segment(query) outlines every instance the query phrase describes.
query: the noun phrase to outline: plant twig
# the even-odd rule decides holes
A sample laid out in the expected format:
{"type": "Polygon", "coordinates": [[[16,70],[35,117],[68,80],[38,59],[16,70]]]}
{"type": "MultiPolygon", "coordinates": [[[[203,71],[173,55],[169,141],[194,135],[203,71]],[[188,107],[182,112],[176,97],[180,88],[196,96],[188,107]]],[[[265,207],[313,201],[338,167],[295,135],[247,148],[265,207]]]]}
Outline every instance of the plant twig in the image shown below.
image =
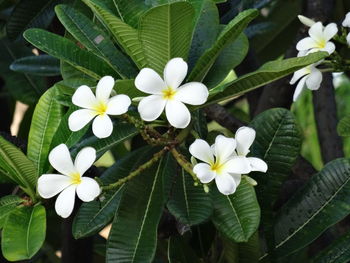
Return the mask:
{"type": "Polygon", "coordinates": [[[198,184],[200,184],[200,182],[197,177],[195,173],[193,171],[193,167],[191,163],[187,161],[185,157],[174,148],[170,148],[172,149],[170,151],[176,160],[183,169],[192,176],[193,180],[198,184]]]}

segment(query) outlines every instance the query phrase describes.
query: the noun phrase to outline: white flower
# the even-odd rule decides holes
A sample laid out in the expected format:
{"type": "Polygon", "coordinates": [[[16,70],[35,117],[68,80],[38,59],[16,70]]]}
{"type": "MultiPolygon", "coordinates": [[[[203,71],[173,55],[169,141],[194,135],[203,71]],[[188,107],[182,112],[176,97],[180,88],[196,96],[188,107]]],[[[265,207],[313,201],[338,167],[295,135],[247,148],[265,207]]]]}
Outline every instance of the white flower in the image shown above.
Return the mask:
{"type": "Polygon", "coordinates": [[[322,74],[320,70],[316,68],[316,64],[312,64],[299,70],[295,72],[290,82],[290,84],[294,84],[299,80],[293,96],[293,101],[296,101],[305,86],[309,89],[312,90],[318,90],[321,84],[322,80],[322,74]]]}
{"type": "Polygon", "coordinates": [[[57,214],[66,219],[73,211],[75,200],[75,192],[81,200],[85,202],[89,202],[95,199],[101,192],[99,185],[94,179],[82,176],[92,165],[96,158],[96,152],[94,148],[90,147],[83,148],[77,155],[73,165],[69,150],[65,144],[60,144],[50,152],[49,157],[50,164],[61,174],[43,174],[38,180],[38,192],[40,196],[47,199],[59,194],[56,200],[55,207],[57,214]]]}
{"type": "Polygon", "coordinates": [[[335,50],[335,46],[333,42],[329,41],[337,34],[338,30],[337,26],[335,23],[331,23],[324,27],[323,26],[321,22],[316,22],[318,23],[313,24],[309,30],[309,33],[310,37],[307,37],[299,41],[296,46],[297,50],[302,51],[308,51],[308,53],[312,52],[321,51],[326,51],[330,54],[332,54],[335,50]]]}
{"type": "Polygon", "coordinates": [[[246,174],[252,171],[261,171],[265,172],[267,170],[267,166],[265,162],[257,158],[249,157],[247,159],[246,155],[249,151],[249,148],[255,137],[255,132],[252,128],[242,127],[236,133],[239,142],[232,138],[228,138],[221,135],[217,136],[214,144],[210,147],[208,143],[201,139],[196,139],[191,145],[189,149],[190,153],[196,158],[204,162],[196,164],[193,169],[194,172],[202,183],[210,183],[214,178],[219,191],[226,196],[234,193],[241,180],[241,174],[246,174]],[[254,138],[252,138],[252,134],[248,131],[254,131],[254,138]]]}
{"type": "Polygon", "coordinates": [[[310,27],[317,22],[315,22],[315,21],[309,18],[302,15],[298,15],[298,18],[302,24],[303,23],[306,26],[310,27]]]}
{"type": "Polygon", "coordinates": [[[140,90],[151,95],[143,98],[138,105],[138,110],[143,120],[148,121],[152,121],[158,118],[165,108],[166,117],[171,125],[177,128],[186,128],[190,122],[191,118],[190,113],[184,103],[194,105],[200,105],[205,103],[208,97],[208,92],[207,88],[204,84],[197,82],[191,82],[180,86],[187,74],[188,67],[186,62],[181,58],[172,58],[166,65],[164,71],[164,80],[153,70],[149,68],[144,68],[140,71],[135,80],[135,86],[140,90]]]}
{"type": "Polygon", "coordinates": [[[349,32],[346,38],[348,44],[350,47],[350,34],[349,32]]]}
{"type": "Polygon", "coordinates": [[[342,21],[342,26],[345,27],[350,27],[350,13],[349,11],[346,15],[346,16],[343,22],[342,21]]]}
{"type": "Polygon", "coordinates": [[[113,123],[109,116],[110,115],[120,115],[126,112],[131,103],[131,101],[129,97],[125,95],[117,95],[111,98],[110,97],[115,81],[111,76],[106,76],[101,78],[97,85],[96,92],[96,97],[89,87],[85,85],[79,87],[75,92],[72,98],[72,103],[82,108],[72,113],[69,117],[68,123],[70,130],[77,131],[81,129],[93,119],[92,129],[95,136],[99,138],[105,138],[111,135],[113,128],[113,123]]]}

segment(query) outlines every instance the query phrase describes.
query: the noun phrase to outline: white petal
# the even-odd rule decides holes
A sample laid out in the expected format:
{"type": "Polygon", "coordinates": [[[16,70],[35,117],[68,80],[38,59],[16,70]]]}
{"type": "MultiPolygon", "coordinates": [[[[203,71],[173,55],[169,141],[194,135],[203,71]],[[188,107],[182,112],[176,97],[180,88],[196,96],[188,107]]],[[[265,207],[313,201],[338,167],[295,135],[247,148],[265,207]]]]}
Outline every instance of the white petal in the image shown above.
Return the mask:
{"type": "Polygon", "coordinates": [[[311,26],[308,32],[311,38],[316,41],[322,41],[324,40],[324,36],[323,32],[324,28],[321,22],[318,22],[311,26]]]}
{"type": "Polygon", "coordinates": [[[298,20],[299,18],[300,22],[309,27],[311,27],[314,23],[315,25],[315,21],[307,17],[300,15],[298,15],[298,20]]]}
{"type": "Polygon", "coordinates": [[[242,156],[236,156],[226,162],[224,168],[223,173],[246,174],[248,174],[251,170],[250,164],[247,157],[242,156]]]}
{"type": "Polygon", "coordinates": [[[166,116],[169,122],[173,127],[178,128],[186,128],[190,122],[191,118],[190,112],[187,108],[182,102],[174,100],[169,100],[166,105],[165,108],[166,116]]]}
{"type": "Polygon", "coordinates": [[[57,198],[55,203],[55,207],[56,213],[60,216],[64,218],[66,218],[70,216],[73,210],[75,201],[75,197],[76,185],[72,185],[63,190],[57,198]]]}
{"type": "Polygon", "coordinates": [[[96,151],[94,148],[90,147],[86,147],[81,150],[80,150],[75,159],[74,165],[81,176],[92,166],[96,159],[96,151]]]}
{"type": "Polygon", "coordinates": [[[323,51],[327,51],[330,55],[331,54],[335,51],[335,46],[333,42],[327,42],[325,48],[321,50],[323,51]]]}
{"type": "Polygon", "coordinates": [[[93,108],[96,103],[96,99],[93,93],[89,87],[85,85],[81,86],[80,86],[75,92],[72,97],[72,103],[80,107],[89,109],[93,109],[93,108]]]}
{"type": "Polygon", "coordinates": [[[337,25],[335,23],[331,23],[329,24],[325,27],[323,32],[325,41],[329,41],[331,39],[337,34],[338,30],[337,25]]]}
{"type": "Polygon", "coordinates": [[[249,127],[243,126],[244,127],[240,127],[236,132],[235,137],[237,145],[237,153],[240,155],[246,156],[249,152],[249,149],[253,142],[254,142],[256,134],[255,130],[249,127]]]}
{"type": "Polygon", "coordinates": [[[138,110],[142,119],[146,121],[152,121],[156,119],[160,116],[164,109],[166,102],[167,101],[163,99],[161,95],[153,95],[145,97],[141,100],[138,106],[138,110]]]}
{"type": "Polygon", "coordinates": [[[294,73],[292,78],[290,82],[291,85],[292,83],[292,85],[296,83],[300,78],[308,74],[310,74],[310,67],[307,67],[303,68],[295,72],[294,73]]]}
{"type": "Polygon", "coordinates": [[[190,145],[189,149],[189,153],[190,151],[191,155],[198,159],[207,163],[214,163],[214,158],[213,153],[211,148],[207,142],[201,139],[197,139],[190,145]]]}
{"type": "Polygon", "coordinates": [[[350,45],[350,33],[349,33],[346,38],[348,45],[350,45]]]}
{"type": "Polygon", "coordinates": [[[71,178],[67,176],[58,174],[44,174],[38,178],[38,192],[40,196],[47,199],[52,197],[56,195],[66,188],[70,185],[71,185],[71,178]]]}
{"type": "Polygon", "coordinates": [[[97,112],[92,110],[86,109],[81,109],[76,111],[75,111],[69,116],[68,123],[69,129],[72,131],[77,131],[81,129],[89,123],[97,114],[97,112]]]}
{"type": "Polygon", "coordinates": [[[106,103],[109,98],[115,82],[113,77],[109,76],[103,76],[99,81],[96,88],[96,96],[97,100],[102,101],[106,103]]]}
{"type": "Polygon", "coordinates": [[[349,11],[346,15],[346,16],[343,22],[342,21],[342,26],[345,27],[350,27],[350,13],[349,11]]]}
{"type": "Polygon", "coordinates": [[[227,195],[233,194],[236,190],[236,188],[237,186],[233,177],[228,174],[223,174],[225,175],[219,175],[215,177],[215,181],[218,189],[222,194],[227,195]]]}
{"type": "Polygon", "coordinates": [[[99,184],[93,179],[88,177],[83,177],[81,178],[82,182],[77,186],[77,194],[80,199],[85,202],[89,202],[93,200],[99,195],[100,195],[101,191],[99,184]]]}
{"type": "Polygon", "coordinates": [[[216,173],[212,171],[209,165],[205,163],[199,163],[194,166],[193,171],[201,182],[204,183],[208,183],[212,181],[215,178],[216,174],[216,173]]]}
{"type": "Polygon", "coordinates": [[[185,78],[187,74],[188,67],[186,62],[181,58],[172,58],[166,65],[164,71],[164,79],[166,84],[174,89],[178,88],[185,78]]]}
{"type": "Polygon", "coordinates": [[[231,138],[228,138],[222,135],[218,135],[215,140],[214,149],[216,158],[220,163],[224,163],[232,154],[236,148],[236,143],[235,139],[231,138]]]}
{"type": "Polygon", "coordinates": [[[241,181],[242,175],[240,174],[230,174],[234,180],[236,184],[237,188],[238,187],[241,181]]]}
{"type": "Polygon", "coordinates": [[[68,175],[68,176],[73,173],[76,173],[77,171],[73,164],[68,147],[64,144],[61,144],[52,149],[49,155],[49,161],[50,163],[53,167],[55,169],[59,172],[64,175],[68,175]]]}
{"type": "Polygon", "coordinates": [[[306,84],[307,88],[311,90],[315,90],[319,89],[320,85],[322,81],[322,75],[321,71],[316,68],[313,68],[311,73],[306,79],[306,84]]]}
{"type": "Polygon", "coordinates": [[[153,69],[147,68],[143,68],[139,73],[136,78],[135,81],[135,85],[137,89],[146,93],[151,94],[162,94],[162,89],[166,87],[165,83],[159,75],[153,69]]]}
{"type": "Polygon", "coordinates": [[[121,94],[122,95],[117,95],[113,97],[110,99],[109,100],[107,104],[107,109],[106,113],[110,115],[118,115],[123,114],[127,112],[129,107],[131,104],[131,100],[127,95],[121,94]]]}
{"type": "Polygon", "coordinates": [[[312,48],[317,47],[317,43],[310,37],[307,37],[303,39],[298,42],[296,46],[297,50],[301,51],[303,50],[307,50],[312,48]]]}
{"type": "Polygon", "coordinates": [[[183,85],[178,89],[175,95],[175,99],[187,104],[195,105],[199,105],[204,104],[207,100],[209,93],[207,87],[203,84],[199,82],[191,82],[183,85]]]}
{"type": "Polygon", "coordinates": [[[307,78],[309,76],[306,76],[302,78],[298,83],[293,96],[293,101],[295,102],[298,98],[302,92],[307,78]]]}
{"type": "Polygon", "coordinates": [[[302,57],[308,55],[308,50],[302,50],[298,52],[297,57],[302,57]]]}
{"type": "Polygon", "coordinates": [[[104,138],[108,137],[112,134],[113,128],[113,124],[110,118],[107,114],[103,114],[105,115],[100,115],[96,117],[94,121],[93,120],[92,130],[95,136],[99,138],[104,138]]]}
{"type": "Polygon", "coordinates": [[[251,171],[255,171],[266,172],[268,168],[267,163],[262,160],[258,158],[254,157],[249,157],[247,158],[249,162],[251,167],[251,171]]]}

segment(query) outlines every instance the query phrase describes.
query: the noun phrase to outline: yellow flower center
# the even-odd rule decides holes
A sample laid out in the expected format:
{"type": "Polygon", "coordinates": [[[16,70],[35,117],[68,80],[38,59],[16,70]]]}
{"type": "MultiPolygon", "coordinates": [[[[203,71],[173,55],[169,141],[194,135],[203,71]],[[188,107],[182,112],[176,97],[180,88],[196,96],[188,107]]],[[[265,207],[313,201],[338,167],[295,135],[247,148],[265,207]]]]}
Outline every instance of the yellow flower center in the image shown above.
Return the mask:
{"type": "Polygon", "coordinates": [[[326,47],[326,43],[328,43],[323,39],[319,40],[317,42],[318,47],[322,49],[326,47]]]}
{"type": "Polygon", "coordinates": [[[100,101],[99,103],[95,105],[94,109],[98,114],[99,115],[104,115],[106,113],[107,109],[107,104],[103,102],[100,101]]]}
{"type": "Polygon", "coordinates": [[[220,163],[217,159],[216,162],[212,164],[211,165],[211,170],[217,173],[217,174],[221,174],[224,168],[225,164],[226,163],[220,163]]]}
{"type": "Polygon", "coordinates": [[[75,173],[70,175],[72,184],[80,184],[81,182],[81,177],[79,173],[75,173]]]}
{"type": "Polygon", "coordinates": [[[171,87],[167,87],[167,88],[162,90],[163,95],[163,99],[170,100],[172,100],[174,97],[176,93],[176,90],[172,89],[171,87]]]}

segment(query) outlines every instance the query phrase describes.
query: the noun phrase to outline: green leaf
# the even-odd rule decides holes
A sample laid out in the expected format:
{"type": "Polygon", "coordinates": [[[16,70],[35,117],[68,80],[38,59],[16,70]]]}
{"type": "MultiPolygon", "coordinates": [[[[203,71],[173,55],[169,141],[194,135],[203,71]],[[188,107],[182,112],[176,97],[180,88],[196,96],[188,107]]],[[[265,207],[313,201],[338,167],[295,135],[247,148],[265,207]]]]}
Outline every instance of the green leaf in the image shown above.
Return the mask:
{"type": "Polygon", "coordinates": [[[317,174],[311,177],[305,187],[295,194],[282,208],[276,218],[275,233],[275,254],[280,257],[284,257],[304,247],[310,243],[320,235],[328,228],[338,222],[350,213],[350,159],[338,159],[329,163],[317,174]]]}
{"type": "Polygon", "coordinates": [[[157,228],[162,213],[166,198],[164,191],[163,178],[174,172],[169,162],[171,159],[169,154],[157,164],[146,170],[135,178],[128,182],[115,216],[107,244],[106,262],[140,262],[144,263],[151,262],[155,254],[157,239],[157,228]]]}
{"type": "Polygon", "coordinates": [[[294,117],[290,111],[282,108],[274,108],[266,111],[257,116],[249,125],[256,130],[256,138],[251,148],[252,156],[260,158],[268,164],[268,169],[266,174],[258,173],[253,174],[255,180],[258,182],[257,188],[258,197],[263,210],[272,208],[280,192],[282,184],[290,175],[291,169],[300,153],[301,143],[301,135],[294,117]]]}
{"type": "Polygon", "coordinates": [[[345,263],[349,262],[350,258],[350,233],[347,233],[333,242],[327,247],[315,256],[310,262],[311,263],[345,263]]]}
{"type": "Polygon", "coordinates": [[[237,242],[247,242],[251,236],[255,233],[259,225],[260,219],[260,209],[256,197],[254,188],[247,181],[244,176],[235,193],[227,196],[222,194],[215,189],[212,189],[212,200],[214,207],[214,212],[212,218],[213,223],[220,232],[231,240],[237,242]]]}
{"type": "Polygon", "coordinates": [[[22,0],[17,4],[13,10],[7,23],[7,34],[10,40],[14,40],[20,38],[25,30],[29,28],[46,28],[51,22],[54,17],[54,6],[60,2],[59,0],[38,0],[34,1],[30,0],[22,0]]]}
{"type": "Polygon", "coordinates": [[[179,236],[172,236],[169,238],[167,251],[168,253],[168,257],[169,263],[197,263],[202,262],[191,248],[189,244],[186,243],[183,237],[179,236]]]}
{"type": "Polygon", "coordinates": [[[141,17],[139,29],[139,36],[142,46],[143,51],[147,60],[147,66],[162,74],[166,63],[171,59],[175,57],[182,57],[186,61],[190,45],[193,26],[193,21],[194,11],[192,6],[186,2],[177,2],[152,8],[141,17]]]}
{"type": "Polygon", "coordinates": [[[0,66],[1,76],[5,83],[5,88],[9,91],[13,98],[22,102],[30,105],[35,104],[40,97],[46,89],[46,84],[43,78],[38,77],[20,73],[12,71],[10,68],[11,63],[12,63],[19,58],[26,56],[32,55],[31,50],[25,46],[18,43],[12,43],[5,39],[0,39],[0,48],[3,52],[0,52],[0,66]]]}
{"type": "Polygon", "coordinates": [[[140,40],[139,42],[138,34],[137,30],[133,28],[111,13],[106,6],[103,6],[100,1],[96,0],[83,0],[84,3],[89,6],[94,13],[101,21],[110,31],[117,42],[132,59],[139,68],[143,68],[146,64],[146,60],[143,53],[140,40]]]}
{"type": "Polygon", "coordinates": [[[128,79],[126,80],[118,80],[116,81],[114,89],[116,90],[117,94],[125,94],[129,96],[130,98],[141,97],[147,96],[147,94],[137,89],[134,83],[134,79],[128,79]]]}
{"type": "Polygon", "coordinates": [[[40,205],[32,207],[23,206],[18,208],[9,215],[3,230],[1,244],[3,254],[6,259],[10,261],[15,261],[29,259],[35,255],[41,247],[45,239],[46,229],[46,212],[44,207],[40,205]]]}
{"type": "Polygon", "coordinates": [[[80,143],[76,144],[75,150],[72,152],[72,156],[73,155],[77,154],[78,150],[88,146],[92,147],[96,150],[97,154],[98,158],[99,157],[114,146],[128,139],[129,139],[138,133],[138,131],[133,125],[126,123],[117,123],[117,125],[115,125],[112,133],[108,138],[100,139],[94,136],[89,137],[80,141],[80,143]]]}
{"type": "Polygon", "coordinates": [[[344,117],[339,121],[337,128],[337,131],[339,135],[345,137],[349,137],[350,135],[350,115],[348,115],[344,117]]]}
{"type": "Polygon", "coordinates": [[[190,80],[202,81],[205,77],[212,66],[224,48],[237,39],[237,38],[243,31],[246,27],[258,14],[257,10],[247,10],[242,12],[226,26],[222,32],[221,32],[213,46],[204,53],[198,60],[196,64],[189,77],[189,81],[190,80]]]}
{"type": "Polygon", "coordinates": [[[15,195],[6,195],[8,196],[1,197],[0,200],[0,230],[4,225],[8,215],[13,211],[15,210],[17,206],[23,202],[23,199],[15,195]]]}
{"type": "MultiPolygon", "coordinates": [[[[73,234],[75,238],[80,238],[89,236],[95,234],[111,221],[119,205],[121,197],[125,187],[123,185],[117,189],[105,192],[98,200],[82,204],[73,222],[73,234]]],[[[146,161],[146,158],[152,154],[149,147],[136,150],[127,155],[126,157],[118,161],[104,172],[100,178],[104,185],[115,182],[119,179],[127,176],[131,172],[146,161]]]]}
{"type": "Polygon", "coordinates": [[[207,220],[210,216],[213,210],[210,197],[204,190],[201,186],[194,186],[194,182],[192,177],[181,168],[181,172],[176,177],[174,186],[172,187],[172,191],[167,206],[169,210],[181,223],[189,225],[195,225],[207,220]]]}
{"type": "Polygon", "coordinates": [[[66,5],[59,5],[55,7],[56,13],[61,22],[70,33],[77,40],[88,49],[106,61],[116,72],[124,78],[130,78],[136,76],[137,72],[135,68],[124,54],[115,47],[113,42],[110,40],[109,36],[105,34],[103,30],[99,29],[92,21],[78,10],[66,5]]]}
{"type": "Polygon", "coordinates": [[[230,71],[232,70],[242,62],[246,55],[248,51],[249,47],[249,42],[246,36],[242,33],[233,43],[228,45],[221,53],[211,68],[203,81],[209,89],[213,88],[224,80],[230,71]]]}
{"type": "Polygon", "coordinates": [[[33,162],[27,158],[23,152],[0,136],[0,168],[7,172],[6,176],[18,184],[31,198],[35,199],[35,194],[37,175],[37,171],[33,162]]]}
{"type": "Polygon", "coordinates": [[[266,63],[261,68],[256,71],[242,76],[229,83],[228,83],[217,89],[209,91],[212,95],[209,100],[209,103],[214,103],[236,97],[281,78],[286,76],[300,69],[318,61],[328,56],[328,52],[316,52],[304,57],[291,58],[283,60],[277,60],[266,63]],[[214,94],[219,92],[219,94],[214,94]]]}
{"type": "Polygon", "coordinates": [[[87,125],[80,130],[76,132],[71,131],[69,128],[68,123],[68,119],[71,114],[72,113],[77,110],[81,108],[78,107],[73,105],[66,113],[62,118],[52,139],[50,150],[62,143],[66,144],[68,148],[72,147],[79,142],[79,141],[85,134],[89,128],[89,125],[87,125]]]}
{"type": "Polygon", "coordinates": [[[58,93],[56,87],[54,86],[44,93],[44,94],[40,99],[34,111],[30,128],[28,140],[28,146],[27,155],[30,160],[32,160],[36,167],[37,172],[37,176],[39,176],[48,169],[48,157],[51,143],[54,137],[56,131],[60,124],[62,116],[62,111],[61,106],[56,100],[58,93]]]}
{"type": "Polygon", "coordinates": [[[71,41],[58,35],[39,29],[29,29],[24,32],[25,39],[38,48],[52,56],[62,60],[68,63],[75,68],[84,73],[96,79],[100,79],[102,77],[106,75],[114,75],[114,71],[107,63],[97,56],[92,53],[87,51],[80,48],[75,44],[71,41]]]}
{"type": "Polygon", "coordinates": [[[50,56],[46,55],[41,55],[39,56],[28,56],[17,59],[10,65],[10,69],[17,72],[41,76],[56,76],[60,75],[60,69],[59,60],[50,56]]]}

